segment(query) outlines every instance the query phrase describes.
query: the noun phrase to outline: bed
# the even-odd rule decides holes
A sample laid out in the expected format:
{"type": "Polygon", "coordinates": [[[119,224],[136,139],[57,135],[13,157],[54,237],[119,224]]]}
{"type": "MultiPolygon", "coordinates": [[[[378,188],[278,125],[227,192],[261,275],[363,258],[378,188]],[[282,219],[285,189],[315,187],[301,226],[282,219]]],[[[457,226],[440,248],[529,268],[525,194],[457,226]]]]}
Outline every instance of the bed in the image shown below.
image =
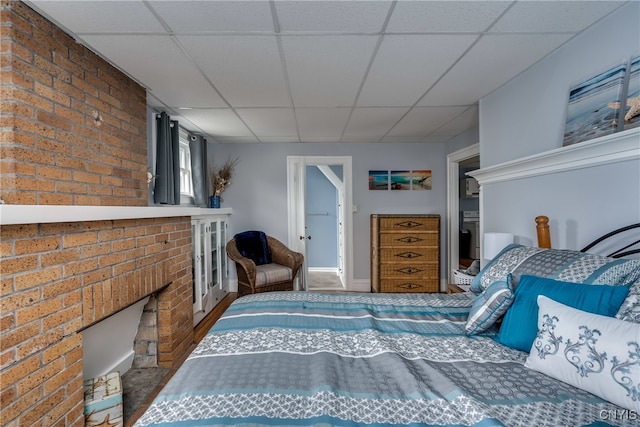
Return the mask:
{"type": "MultiPolygon", "coordinates": [[[[396,294],[276,292],[246,296],[235,300],[135,424],[142,426],[251,425],[298,426],[302,425],[447,426],[532,426],[639,425],[640,416],[640,262],[567,251],[510,245],[480,272],[472,285],[480,292],[457,294],[396,294]],[[505,345],[500,340],[503,331],[520,324],[509,319],[526,290],[545,284],[564,289],[563,282],[585,289],[584,294],[600,290],[616,300],[606,317],[566,306],[555,300],[538,297],[535,343],[529,352],[505,345]],[[591,341],[558,340],[552,328],[542,320],[547,308],[564,320],[563,314],[577,314],[581,327],[597,320],[604,337],[591,336],[591,341]],[[559,373],[543,371],[557,362],[567,362],[553,345],[566,347],[563,354],[571,356],[578,373],[560,366],[559,373]],[[497,297],[487,297],[496,286],[498,295],[509,294],[506,312],[495,304],[497,297]],[[614,327],[606,352],[592,340],[604,340],[609,327],[614,327]],[[581,381],[591,382],[595,377],[611,384],[596,384],[595,395],[581,381]],[[611,375],[598,375],[599,364],[612,364],[599,373],[611,371],[611,375]],[[606,393],[613,386],[616,396],[606,393]],[[591,351],[580,354],[580,346],[591,351]],[[478,322],[479,306],[483,320],[478,322]]],[[[577,288],[568,288],[569,298],[575,298],[577,288]]]]}

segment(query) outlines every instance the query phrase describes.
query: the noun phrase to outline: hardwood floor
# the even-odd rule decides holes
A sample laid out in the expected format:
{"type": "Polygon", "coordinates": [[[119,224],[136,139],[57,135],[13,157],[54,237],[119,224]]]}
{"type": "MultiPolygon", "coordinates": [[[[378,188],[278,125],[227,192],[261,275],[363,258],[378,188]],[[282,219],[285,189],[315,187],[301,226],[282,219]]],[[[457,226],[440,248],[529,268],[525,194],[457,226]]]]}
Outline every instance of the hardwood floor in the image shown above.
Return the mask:
{"type": "MultiPolygon", "coordinates": [[[[237,297],[236,293],[228,293],[214,308],[194,329],[194,344],[192,348],[189,352],[202,340],[208,331],[215,323],[229,306],[237,297]]],[[[175,367],[170,369],[168,373],[164,377],[158,386],[147,396],[142,405],[135,410],[129,418],[125,420],[124,427],[131,427],[140,417],[149,406],[160,391],[165,386],[169,380],[175,373],[184,360],[183,360],[175,367]]]]}

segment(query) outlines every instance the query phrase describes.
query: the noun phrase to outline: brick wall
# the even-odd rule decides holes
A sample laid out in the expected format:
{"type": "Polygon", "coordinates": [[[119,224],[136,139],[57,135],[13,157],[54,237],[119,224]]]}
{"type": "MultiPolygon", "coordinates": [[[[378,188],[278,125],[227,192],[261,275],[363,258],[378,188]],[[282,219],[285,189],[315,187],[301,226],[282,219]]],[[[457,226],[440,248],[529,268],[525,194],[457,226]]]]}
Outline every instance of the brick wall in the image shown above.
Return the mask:
{"type": "MultiPolygon", "coordinates": [[[[191,245],[190,217],[9,225],[0,226],[0,425],[23,426],[83,426],[82,329],[157,290],[158,332],[158,362],[160,366],[172,367],[186,355],[193,344],[191,245]]],[[[146,97],[144,89],[83,47],[21,2],[0,0],[0,196],[8,204],[38,204],[147,206],[146,97]]]]}
{"type": "Polygon", "coordinates": [[[170,283],[168,287],[158,294],[158,362],[160,366],[174,366],[190,348],[193,342],[191,277],[191,232],[190,217],[1,226],[0,233],[2,262],[1,297],[0,383],[1,426],[13,420],[22,426],[45,425],[83,425],[82,358],[82,329],[135,302],[170,283]]]}
{"type": "Polygon", "coordinates": [[[0,197],[8,204],[105,205],[130,206],[147,206],[146,93],[143,88],[39,15],[21,2],[0,0],[1,33],[0,64],[2,71],[0,86],[2,105],[0,112],[0,197]]]}

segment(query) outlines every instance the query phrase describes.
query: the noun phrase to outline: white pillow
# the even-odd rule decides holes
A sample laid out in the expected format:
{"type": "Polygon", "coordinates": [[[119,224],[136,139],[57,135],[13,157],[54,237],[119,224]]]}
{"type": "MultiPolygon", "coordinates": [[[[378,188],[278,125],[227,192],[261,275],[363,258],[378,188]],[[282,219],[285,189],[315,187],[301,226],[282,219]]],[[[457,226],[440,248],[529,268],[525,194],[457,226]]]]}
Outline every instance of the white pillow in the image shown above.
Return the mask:
{"type": "Polygon", "coordinates": [[[538,323],[538,333],[526,362],[525,366],[589,392],[624,408],[640,413],[640,325],[610,317],[585,312],[559,303],[540,294],[537,299],[539,308],[538,323]]]}

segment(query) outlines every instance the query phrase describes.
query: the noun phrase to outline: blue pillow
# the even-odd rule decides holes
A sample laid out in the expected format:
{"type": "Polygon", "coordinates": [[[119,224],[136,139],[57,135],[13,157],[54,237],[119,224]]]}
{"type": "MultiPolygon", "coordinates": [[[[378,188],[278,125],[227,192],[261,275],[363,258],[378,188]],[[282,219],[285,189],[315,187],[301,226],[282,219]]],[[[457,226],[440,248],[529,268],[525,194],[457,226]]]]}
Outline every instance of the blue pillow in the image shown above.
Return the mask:
{"type": "Polygon", "coordinates": [[[241,255],[254,261],[256,265],[268,264],[272,262],[268,245],[268,242],[265,233],[261,231],[246,231],[236,234],[234,237],[236,241],[236,246],[241,255]]]}
{"type": "Polygon", "coordinates": [[[466,334],[471,335],[483,332],[493,325],[508,309],[511,305],[514,299],[514,293],[511,286],[511,275],[510,273],[505,281],[498,281],[493,283],[481,294],[475,298],[471,308],[465,328],[466,334]]]}
{"type": "Polygon", "coordinates": [[[538,310],[537,299],[538,295],[543,295],[560,303],[587,312],[612,317],[617,313],[628,293],[628,287],[624,286],[600,285],[589,285],[559,281],[535,276],[523,275],[515,291],[515,300],[505,315],[496,340],[503,345],[516,349],[529,352],[538,332],[538,310]]]}

